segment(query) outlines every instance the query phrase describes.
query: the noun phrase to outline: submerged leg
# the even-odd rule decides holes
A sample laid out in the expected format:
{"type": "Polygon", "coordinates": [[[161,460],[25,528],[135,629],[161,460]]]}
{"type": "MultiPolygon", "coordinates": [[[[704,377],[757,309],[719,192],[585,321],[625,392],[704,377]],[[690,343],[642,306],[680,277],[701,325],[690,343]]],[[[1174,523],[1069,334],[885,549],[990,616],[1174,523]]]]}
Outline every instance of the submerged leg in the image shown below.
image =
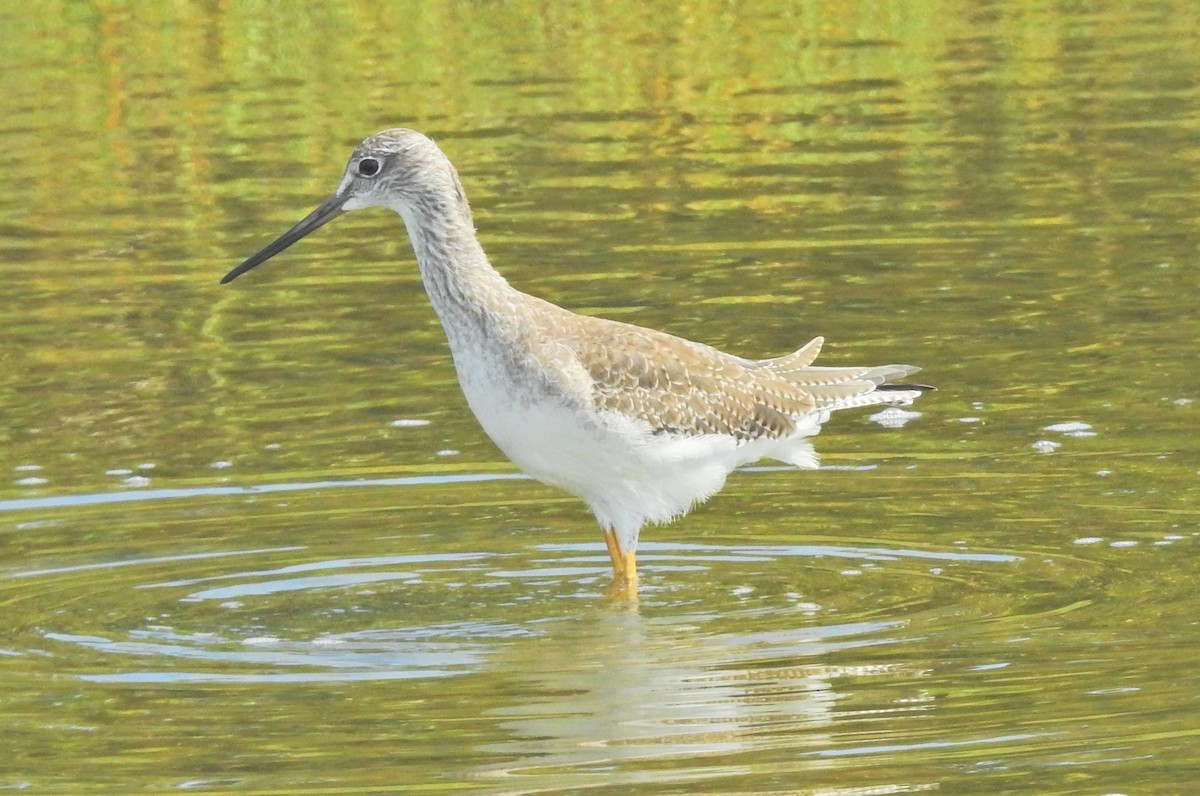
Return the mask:
{"type": "Polygon", "coordinates": [[[623,550],[614,530],[607,527],[604,532],[606,544],[612,564],[614,573],[614,581],[621,581],[626,585],[636,589],[637,576],[636,569],[636,550],[623,550]]]}

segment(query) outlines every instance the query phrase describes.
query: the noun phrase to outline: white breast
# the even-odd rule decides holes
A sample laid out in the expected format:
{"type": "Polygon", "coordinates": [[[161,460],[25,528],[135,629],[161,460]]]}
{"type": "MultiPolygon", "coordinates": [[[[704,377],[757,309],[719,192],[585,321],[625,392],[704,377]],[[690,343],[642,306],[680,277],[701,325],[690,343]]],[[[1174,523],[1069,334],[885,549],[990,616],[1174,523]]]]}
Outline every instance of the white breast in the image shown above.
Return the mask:
{"type": "MultiPolygon", "coordinates": [[[[764,440],[741,444],[725,435],[685,436],[654,434],[645,422],[614,412],[600,412],[579,406],[580,396],[569,396],[545,386],[544,373],[526,372],[509,357],[483,347],[469,346],[455,350],[455,362],[463,392],[480,425],[506,456],[528,475],[584,499],[603,527],[612,527],[631,549],[636,543],[637,531],[645,521],[664,523],[720,490],[729,472],[740,464],[767,456],[803,466],[816,467],[815,453],[804,439],[764,440]]],[[[810,428],[805,428],[806,436],[820,429],[816,412],[810,428]]]]}

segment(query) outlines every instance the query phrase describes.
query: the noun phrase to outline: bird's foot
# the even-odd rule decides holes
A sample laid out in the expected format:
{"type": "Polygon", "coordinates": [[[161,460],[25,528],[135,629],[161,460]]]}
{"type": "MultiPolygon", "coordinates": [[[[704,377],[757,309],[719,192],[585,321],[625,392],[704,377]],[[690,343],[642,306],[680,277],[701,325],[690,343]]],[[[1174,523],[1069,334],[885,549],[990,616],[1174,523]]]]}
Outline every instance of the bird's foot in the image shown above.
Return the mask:
{"type": "Polygon", "coordinates": [[[636,551],[631,550],[627,551],[622,548],[614,531],[610,529],[605,529],[605,540],[612,564],[613,570],[613,578],[609,590],[610,595],[631,599],[636,598],[637,590],[637,580],[636,551]]]}
{"type": "Polygon", "coordinates": [[[609,599],[619,603],[635,607],[638,601],[638,586],[636,577],[631,580],[614,572],[613,576],[607,587],[606,595],[609,599]]]}

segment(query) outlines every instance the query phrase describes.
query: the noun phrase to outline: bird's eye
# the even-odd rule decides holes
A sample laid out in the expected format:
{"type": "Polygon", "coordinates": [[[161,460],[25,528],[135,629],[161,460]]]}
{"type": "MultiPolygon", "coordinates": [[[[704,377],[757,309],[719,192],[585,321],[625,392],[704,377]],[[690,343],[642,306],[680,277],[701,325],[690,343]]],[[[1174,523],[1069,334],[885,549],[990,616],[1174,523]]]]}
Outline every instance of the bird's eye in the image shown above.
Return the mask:
{"type": "Polygon", "coordinates": [[[374,158],[368,157],[361,159],[357,165],[357,171],[360,176],[367,177],[374,177],[380,172],[380,162],[374,158]]]}

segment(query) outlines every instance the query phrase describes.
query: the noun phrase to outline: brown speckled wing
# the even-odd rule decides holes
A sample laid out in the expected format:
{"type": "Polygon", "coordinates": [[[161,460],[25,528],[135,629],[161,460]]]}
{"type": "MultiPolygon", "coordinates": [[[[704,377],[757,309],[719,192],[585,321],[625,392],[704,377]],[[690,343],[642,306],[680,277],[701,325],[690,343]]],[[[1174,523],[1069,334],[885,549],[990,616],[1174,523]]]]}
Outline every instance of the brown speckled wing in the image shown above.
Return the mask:
{"type": "Polygon", "coordinates": [[[614,322],[589,325],[591,334],[573,341],[576,354],[593,381],[592,398],[598,409],[621,412],[644,420],[655,432],[684,435],[723,434],[745,441],[762,437],[783,438],[795,432],[795,418],[817,408],[813,397],[770,370],[740,361],[717,350],[662,333],[614,322]]]}

